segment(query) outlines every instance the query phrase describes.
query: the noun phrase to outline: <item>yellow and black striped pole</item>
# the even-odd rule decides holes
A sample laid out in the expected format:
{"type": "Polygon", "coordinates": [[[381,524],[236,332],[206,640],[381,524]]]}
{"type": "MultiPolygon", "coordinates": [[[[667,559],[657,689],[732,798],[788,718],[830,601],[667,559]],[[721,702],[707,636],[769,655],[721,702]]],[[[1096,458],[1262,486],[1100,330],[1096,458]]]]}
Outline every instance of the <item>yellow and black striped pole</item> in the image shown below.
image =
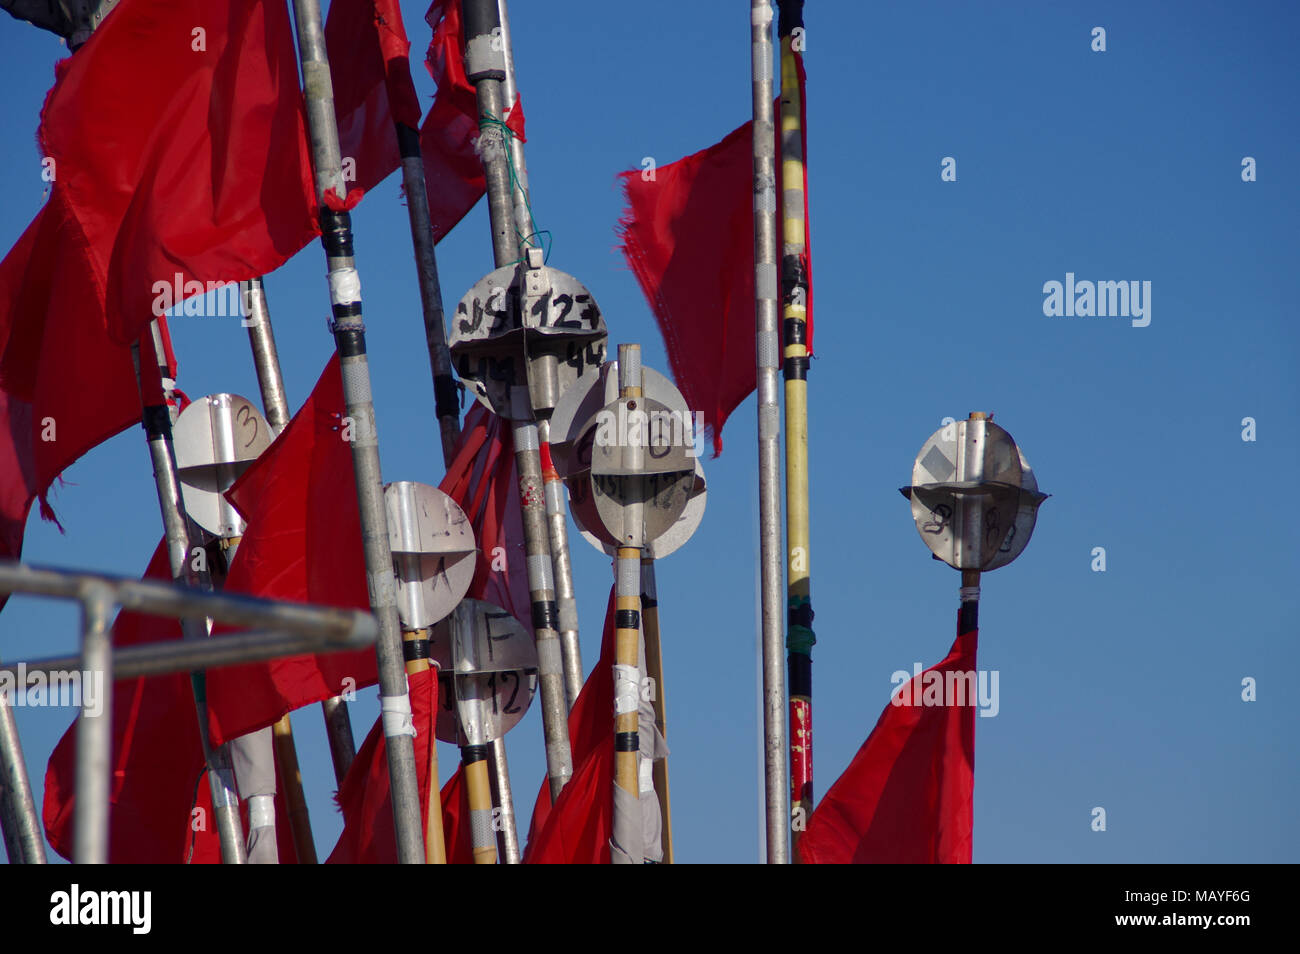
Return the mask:
{"type": "Polygon", "coordinates": [[[789,746],[790,752],[792,834],[795,846],[813,808],[811,648],[815,642],[811,596],[807,402],[809,270],[806,210],[806,191],[803,41],[803,0],[780,0],[778,29],[781,47],[781,135],[783,246],[782,255],[785,428],[787,573],[787,659],[790,714],[789,746]]]}

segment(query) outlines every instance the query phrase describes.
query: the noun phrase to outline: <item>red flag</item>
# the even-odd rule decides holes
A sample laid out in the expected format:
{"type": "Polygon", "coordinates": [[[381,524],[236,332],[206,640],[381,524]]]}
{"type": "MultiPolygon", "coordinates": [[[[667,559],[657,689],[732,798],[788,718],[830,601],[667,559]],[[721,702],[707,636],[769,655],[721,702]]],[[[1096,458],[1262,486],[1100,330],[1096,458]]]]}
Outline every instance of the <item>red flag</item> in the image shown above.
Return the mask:
{"type": "MultiPolygon", "coordinates": [[[[223,589],[260,597],[364,609],[369,607],[360,524],[339,361],[336,355],[330,359],[307,401],[275,441],[226,494],[249,524],[223,589]]],[[[357,651],[293,657],[215,670],[207,678],[212,739],[218,744],[273,723],[290,710],[377,682],[376,659],[372,648],[357,651]]]]}
{"type": "Polygon", "coordinates": [[[76,55],[57,64],[56,81],[43,107],[40,139],[55,168],[71,219],[80,227],[111,337],[124,345],[136,339],[156,315],[203,288],[196,283],[244,280],[274,270],[319,233],[295,50],[286,6],[274,0],[208,0],[202,4],[157,0],[131,0],[106,19],[76,55]]]}
{"type": "Polygon", "coordinates": [[[803,863],[971,863],[972,854],[974,736],[977,633],[976,629],[957,637],[947,657],[898,689],[864,744],[816,808],[798,844],[803,863]]]}
{"type": "MultiPolygon", "coordinates": [[[[479,127],[478,109],[474,87],[466,77],[463,57],[464,41],[460,0],[434,0],[425,18],[434,31],[425,62],[437,86],[437,94],[421,129],[421,142],[433,234],[436,242],[446,235],[471,209],[486,191],[481,162],[476,150],[479,127]]],[[[504,119],[511,132],[522,141],[525,137],[523,108],[520,100],[504,119]]]]}
{"type": "Polygon", "coordinates": [[[400,155],[394,123],[399,122],[414,130],[420,126],[421,110],[410,72],[408,41],[397,0],[335,0],[330,5],[325,30],[345,177],[367,192],[400,165],[400,155]],[[348,161],[355,163],[354,180],[349,177],[348,161]]]}
{"type": "MultiPolygon", "coordinates": [[[[110,808],[109,862],[117,864],[148,863],[219,863],[221,859],[195,711],[193,691],[188,673],[116,680],[113,687],[113,751],[110,808]]],[[[46,834],[53,849],[64,858],[72,858],[75,809],[76,724],[75,720],[55,747],[46,768],[43,815],[46,834]]],[[[123,612],[114,623],[111,641],[116,648],[182,638],[178,620],[123,612]]],[[[276,808],[277,840],[282,864],[295,861],[287,808],[277,788],[276,808]]],[[[165,541],[158,545],[144,575],[145,579],[172,580],[165,541]]]]}
{"type": "Polygon", "coordinates": [[[570,744],[575,772],[552,807],[548,780],[544,780],[535,803],[524,859],[525,863],[560,864],[606,864],[610,862],[609,840],[613,829],[613,797],[614,729],[613,670],[615,643],[615,593],[611,587],[599,661],[589,675],[569,715],[570,744]]]}
{"type": "MultiPolygon", "coordinates": [[[[398,857],[393,819],[385,741],[381,721],[376,721],[337,792],[337,799],[345,819],[345,828],[326,863],[359,864],[396,863],[398,857]]],[[[413,723],[417,731],[414,743],[416,770],[421,806],[420,818],[426,818],[429,807],[429,769],[436,740],[433,729],[438,707],[438,689],[437,670],[432,668],[408,676],[413,723]]]]}
{"type": "MultiPolygon", "coordinates": [[[[619,223],[622,250],[660,327],[675,381],[691,409],[701,411],[713,437],[715,457],[722,449],[721,431],[728,416],[756,387],[752,124],[748,122],[711,147],[651,171],[634,170],[619,174],[628,205],[619,223]]],[[[808,277],[807,343],[810,355],[814,346],[810,270],[808,277]]],[[[781,195],[781,163],[777,161],[776,195],[781,195]]]]}
{"type": "Polygon", "coordinates": [[[55,519],[45,498],[52,483],[66,468],[93,447],[140,420],[142,411],[137,380],[129,348],[115,343],[109,336],[81,230],[67,209],[62,185],[56,185],[48,202],[0,265],[0,555],[18,559],[31,502],[39,498],[44,517],[55,519]]]}

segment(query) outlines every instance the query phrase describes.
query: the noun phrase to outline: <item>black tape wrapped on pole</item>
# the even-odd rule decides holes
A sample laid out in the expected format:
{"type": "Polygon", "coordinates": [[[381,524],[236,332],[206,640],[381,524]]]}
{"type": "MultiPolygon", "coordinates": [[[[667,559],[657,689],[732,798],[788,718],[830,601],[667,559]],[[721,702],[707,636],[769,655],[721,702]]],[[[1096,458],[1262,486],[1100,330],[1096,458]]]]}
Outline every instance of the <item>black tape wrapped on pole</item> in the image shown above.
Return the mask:
{"type": "Polygon", "coordinates": [[[425,862],[420,802],[412,738],[414,732],[402,650],[402,640],[396,600],[396,583],[388,534],[358,272],[355,267],[350,215],[338,205],[345,193],[330,75],[319,0],[293,0],[317,195],[321,205],[322,243],[326,251],[333,318],[331,327],[340,361],[346,412],[355,424],[351,449],[357,492],[371,609],[381,626],[376,648],[381,704],[399,862],[416,864],[425,862]]]}

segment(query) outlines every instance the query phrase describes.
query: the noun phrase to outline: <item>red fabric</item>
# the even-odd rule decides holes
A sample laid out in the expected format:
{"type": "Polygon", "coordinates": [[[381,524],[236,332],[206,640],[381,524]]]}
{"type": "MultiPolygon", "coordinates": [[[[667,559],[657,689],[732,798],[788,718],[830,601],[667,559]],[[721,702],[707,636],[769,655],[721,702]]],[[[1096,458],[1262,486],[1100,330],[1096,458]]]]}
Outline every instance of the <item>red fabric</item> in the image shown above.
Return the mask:
{"type": "Polygon", "coordinates": [[[612,587],[608,603],[600,657],[587,679],[569,715],[570,744],[575,772],[552,807],[548,781],[544,779],[534,807],[524,859],[525,863],[554,864],[606,864],[610,862],[609,840],[612,835],[614,740],[613,670],[615,646],[615,595],[612,587]]]}
{"type": "Polygon", "coordinates": [[[356,187],[367,192],[401,165],[395,121],[418,130],[422,113],[410,72],[408,42],[397,0],[335,0],[330,5],[325,31],[338,123],[341,157],[355,161],[356,187]]]}
{"type": "MultiPolygon", "coordinates": [[[[250,466],[226,495],[249,523],[225,584],[225,591],[276,599],[367,609],[369,602],[350,445],[344,432],[345,405],[338,357],[331,357],[307,402],[263,455],[250,466]]],[[[272,723],[293,709],[377,682],[376,658],[373,649],[293,657],[215,670],[207,676],[212,739],[218,744],[272,723]]]]}
{"type": "Polygon", "coordinates": [[[463,766],[459,766],[442,789],[440,795],[443,817],[446,860],[448,864],[474,864],[470,813],[467,790],[464,783],[463,766]]]}
{"type": "Polygon", "coordinates": [[[82,231],[66,207],[66,194],[60,182],[48,201],[0,265],[0,556],[19,558],[30,504],[39,497],[44,517],[55,519],[45,498],[52,483],[66,468],[93,447],[140,420],[142,404],[129,348],[115,343],[108,334],[102,304],[82,231]]]}
{"type": "MultiPolygon", "coordinates": [[[[470,520],[479,549],[475,575],[467,595],[493,603],[513,614],[531,632],[531,607],[526,581],[523,536],[511,432],[501,420],[477,403],[466,417],[456,453],[439,488],[458,502],[470,520]]],[[[396,861],[384,741],[377,721],[339,791],[339,801],[345,817],[345,829],[330,861],[396,861]],[[373,792],[362,800],[357,791],[373,792]]],[[[467,800],[459,767],[441,791],[448,863],[473,863],[467,800]]],[[[414,698],[416,676],[411,678],[418,751],[422,746],[420,739],[433,740],[436,705],[421,716],[414,698]]]]}
{"type": "MultiPolygon", "coordinates": [[[[619,222],[622,250],[661,329],[675,381],[691,410],[700,411],[713,438],[715,456],[722,451],[721,431],[729,415],[756,387],[752,121],[733,131],[717,144],[648,173],[638,169],[620,174],[628,206],[619,222]]],[[[811,276],[809,272],[808,349],[812,352],[811,276]]],[[[780,162],[775,194],[781,195],[780,162]]]]}
{"type": "Polygon", "coordinates": [[[109,332],[119,344],[135,341],[156,314],[154,282],[171,283],[177,271],[185,281],[236,281],[273,271],[318,234],[305,116],[292,33],[285,3],[265,0],[131,0],[106,19],[76,55],[56,65],[56,82],[43,107],[40,137],[46,155],[55,160],[57,180],[70,213],[83,231],[97,292],[92,298],[104,301],[109,332]]]}
{"type": "Polygon", "coordinates": [[[974,736],[976,700],[968,699],[965,705],[924,705],[924,691],[929,673],[976,672],[977,630],[957,637],[947,657],[897,690],[893,697],[909,704],[887,706],[863,746],[814,811],[798,846],[803,863],[971,863],[972,855],[974,736]]]}
{"type": "MultiPolygon", "coordinates": [[[[486,192],[481,162],[475,148],[478,136],[478,111],[474,87],[466,78],[463,58],[464,42],[460,0],[434,0],[425,18],[434,31],[425,62],[437,87],[437,94],[421,128],[421,142],[433,235],[436,242],[452,230],[486,192]]],[[[521,140],[525,139],[524,117],[521,99],[504,119],[511,131],[521,140]]]]}
{"type": "MultiPolygon", "coordinates": [[[[393,819],[385,741],[381,721],[376,721],[356,757],[338,792],[337,798],[345,819],[345,828],[326,863],[359,864],[396,863],[398,857],[393,819]]],[[[414,740],[415,760],[421,807],[421,819],[427,818],[429,805],[429,779],[430,755],[436,741],[432,728],[436,718],[438,701],[437,668],[430,669],[408,676],[413,721],[418,733],[414,740]]]]}

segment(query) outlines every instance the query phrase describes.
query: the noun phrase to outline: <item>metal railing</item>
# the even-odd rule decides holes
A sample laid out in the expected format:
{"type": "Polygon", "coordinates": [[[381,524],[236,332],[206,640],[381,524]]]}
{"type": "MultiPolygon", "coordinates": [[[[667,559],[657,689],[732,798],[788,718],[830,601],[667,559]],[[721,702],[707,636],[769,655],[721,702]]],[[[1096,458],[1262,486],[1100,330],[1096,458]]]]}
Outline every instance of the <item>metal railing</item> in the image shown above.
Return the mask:
{"type": "MultiPolygon", "coordinates": [[[[112,680],[210,669],[289,656],[351,650],[374,645],[379,629],[371,613],[208,592],[170,583],[30,566],[10,560],[0,560],[0,594],[26,593],[78,601],[82,608],[82,647],[80,655],[0,663],[0,675],[8,673],[17,682],[34,673],[90,673],[103,681],[92,711],[87,692],[81,692],[77,736],[74,862],[105,863],[108,859],[109,811],[112,745],[112,680]],[[109,631],[114,607],[147,615],[208,620],[253,628],[249,631],[205,640],[178,640],[113,649],[109,631]]],[[[11,862],[40,863],[45,861],[44,841],[12,712],[0,691],[0,823],[11,862]]]]}

